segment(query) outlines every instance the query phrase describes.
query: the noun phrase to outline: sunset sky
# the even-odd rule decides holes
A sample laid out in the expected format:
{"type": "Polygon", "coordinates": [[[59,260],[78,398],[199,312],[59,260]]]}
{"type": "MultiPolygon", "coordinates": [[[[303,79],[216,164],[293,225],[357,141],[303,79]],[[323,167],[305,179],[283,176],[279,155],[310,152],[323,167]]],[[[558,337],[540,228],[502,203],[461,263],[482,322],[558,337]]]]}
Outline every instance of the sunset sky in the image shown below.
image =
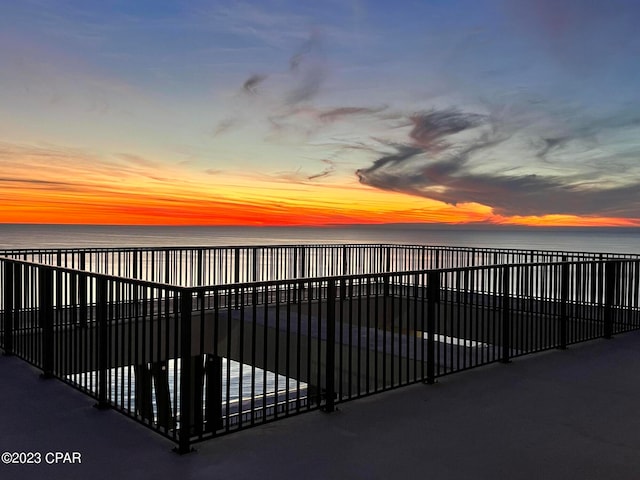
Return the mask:
{"type": "Polygon", "coordinates": [[[132,1],[0,0],[0,223],[30,223],[234,225],[313,225],[363,223],[476,222],[537,225],[640,225],[640,3],[636,0],[525,0],[310,1],[142,0],[132,1]]]}

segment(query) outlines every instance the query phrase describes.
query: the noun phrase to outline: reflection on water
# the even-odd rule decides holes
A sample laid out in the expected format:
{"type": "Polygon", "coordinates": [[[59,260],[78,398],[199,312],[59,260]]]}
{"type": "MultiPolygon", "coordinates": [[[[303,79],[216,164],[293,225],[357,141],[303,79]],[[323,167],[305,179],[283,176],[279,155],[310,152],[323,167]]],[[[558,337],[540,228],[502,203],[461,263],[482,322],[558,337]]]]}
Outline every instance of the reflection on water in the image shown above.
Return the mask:
{"type": "MultiPolygon", "coordinates": [[[[293,394],[300,390],[300,400],[307,396],[307,384],[296,380],[251,366],[222,358],[222,402],[223,416],[227,410],[227,404],[230,413],[237,413],[239,408],[239,400],[246,401],[258,398],[265,398],[267,407],[286,400],[288,393],[293,394]]],[[[124,367],[112,368],[107,371],[107,381],[109,392],[108,398],[112,404],[133,414],[136,410],[136,379],[133,365],[124,367]]],[[[174,415],[179,418],[180,412],[180,398],[175,396],[179,389],[181,376],[180,365],[180,360],[170,360],[167,362],[168,384],[172,406],[176,408],[174,415]]],[[[95,394],[98,388],[98,372],[93,371],[67,375],[65,379],[95,394]]],[[[154,420],[157,421],[157,402],[154,384],[152,399],[154,420]]],[[[203,391],[203,404],[207,394],[206,387],[203,391]]]]}

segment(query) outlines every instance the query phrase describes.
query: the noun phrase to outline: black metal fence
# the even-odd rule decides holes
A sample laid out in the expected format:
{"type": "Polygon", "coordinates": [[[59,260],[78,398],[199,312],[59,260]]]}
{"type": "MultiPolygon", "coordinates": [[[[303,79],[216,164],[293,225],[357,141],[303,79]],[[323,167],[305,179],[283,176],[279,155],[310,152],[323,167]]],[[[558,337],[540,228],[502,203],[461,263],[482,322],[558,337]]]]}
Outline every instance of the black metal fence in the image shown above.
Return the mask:
{"type": "Polygon", "coordinates": [[[58,378],[96,398],[97,406],[117,409],[176,442],[180,452],[189,451],[193,442],[318,408],[332,411],[338,403],[417,382],[432,383],[437,377],[486,364],[611,335],[640,327],[640,258],[633,256],[433,247],[332,245],[321,246],[35,251],[6,252],[0,260],[0,345],[6,354],[16,354],[42,369],[44,376],[58,378]]]}
{"type": "Polygon", "coordinates": [[[200,286],[304,278],[430,269],[453,268],[486,265],[587,260],[605,260],[613,258],[638,258],[639,255],[602,253],[456,247],[417,245],[382,245],[360,244],[330,245],[314,245],[246,246],[230,247],[163,247],[60,249],[24,249],[0,250],[0,256],[126,278],[131,278],[177,286],[200,286]]]}

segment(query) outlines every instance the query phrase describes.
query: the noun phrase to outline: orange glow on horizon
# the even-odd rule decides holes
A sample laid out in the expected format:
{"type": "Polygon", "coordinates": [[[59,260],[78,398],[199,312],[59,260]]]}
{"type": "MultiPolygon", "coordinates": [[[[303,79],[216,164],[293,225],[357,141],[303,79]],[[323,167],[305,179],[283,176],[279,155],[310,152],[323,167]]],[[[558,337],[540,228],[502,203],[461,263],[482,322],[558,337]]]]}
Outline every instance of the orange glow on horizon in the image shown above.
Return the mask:
{"type": "Polygon", "coordinates": [[[496,218],[495,223],[506,225],[534,226],[539,226],[543,227],[548,226],[583,227],[636,227],[640,226],[640,220],[636,219],[609,217],[592,217],[568,215],[551,214],[542,216],[518,216],[508,217],[500,219],[496,218]]]}
{"type": "Polygon", "coordinates": [[[323,202],[315,191],[291,196],[285,192],[266,195],[256,187],[251,195],[236,192],[233,198],[223,194],[226,188],[219,188],[220,193],[190,191],[186,192],[86,192],[73,194],[25,189],[13,189],[10,200],[6,197],[0,210],[0,223],[157,225],[244,226],[307,226],[398,223],[429,223],[452,224],[477,223],[526,226],[640,226],[636,219],[560,215],[506,217],[493,214],[491,208],[476,204],[449,205],[414,197],[364,188],[358,191],[334,187],[323,187],[315,190],[323,191],[329,200],[323,202]]]}
{"type": "Polygon", "coordinates": [[[451,205],[419,197],[379,190],[359,184],[355,178],[320,182],[286,182],[256,173],[251,174],[198,172],[132,157],[119,157],[108,161],[72,150],[9,146],[5,144],[0,152],[4,170],[0,182],[0,223],[162,225],[304,226],[401,223],[432,223],[451,224],[474,223],[538,226],[640,226],[640,219],[554,215],[505,217],[494,213],[490,207],[474,203],[451,205]]]}

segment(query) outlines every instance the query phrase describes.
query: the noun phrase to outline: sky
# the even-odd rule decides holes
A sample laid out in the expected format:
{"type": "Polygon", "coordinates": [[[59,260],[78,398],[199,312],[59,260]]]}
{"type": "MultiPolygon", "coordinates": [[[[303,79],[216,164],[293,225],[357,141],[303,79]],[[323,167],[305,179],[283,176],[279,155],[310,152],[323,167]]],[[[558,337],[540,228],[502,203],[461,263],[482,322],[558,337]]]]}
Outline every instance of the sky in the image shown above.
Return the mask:
{"type": "Polygon", "coordinates": [[[456,223],[640,226],[640,10],[638,0],[356,0],[174,1],[0,0],[0,223],[212,225],[308,225],[382,223],[456,223]]]}

